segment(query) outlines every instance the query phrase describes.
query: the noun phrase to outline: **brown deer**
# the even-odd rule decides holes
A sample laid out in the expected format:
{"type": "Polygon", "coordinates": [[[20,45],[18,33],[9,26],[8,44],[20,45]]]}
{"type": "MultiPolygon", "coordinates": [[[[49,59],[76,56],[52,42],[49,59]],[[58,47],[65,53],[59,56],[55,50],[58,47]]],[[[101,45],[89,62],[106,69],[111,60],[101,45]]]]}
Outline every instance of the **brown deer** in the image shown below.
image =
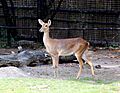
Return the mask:
{"type": "MultiPolygon", "coordinates": [[[[40,19],[38,19],[38,21],[41,25],[42,26],[40,30],[42,32],[44,32],[43,39],[44,44],[48,53],[51,55],[52,59],[53,66],[54,68],[58,67],[59,61],[59,56],[65,56],[74,54],[77,59],[77,60],[79,63],[80,67],[79,71],[77,75],[77,79],[78,79],[82,71],[83,62],[82,60],[82,56],[84,52],[86,53],[88,53],[84,51],[88,51],[89,47],[89,43],[85,40],[84,39],[79,37],[79,38],[62,39],[52,39],[49,35],[49,28],[51,24],[51,20],[47,20],[49,21],[46,23],[45,23],[40,19]]],[[[88,57],[87,58],[87,63],[90,65],[92,74],[94,76],[93,64],[92,63],[88,57]]]]}

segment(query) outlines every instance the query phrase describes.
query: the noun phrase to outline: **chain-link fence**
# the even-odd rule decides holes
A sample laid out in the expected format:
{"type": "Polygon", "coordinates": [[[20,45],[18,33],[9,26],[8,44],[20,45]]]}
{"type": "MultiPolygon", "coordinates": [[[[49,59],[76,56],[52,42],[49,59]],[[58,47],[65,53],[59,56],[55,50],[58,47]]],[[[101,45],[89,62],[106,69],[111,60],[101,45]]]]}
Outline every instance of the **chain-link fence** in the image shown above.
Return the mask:
{"type": "Polygon", "coordinates": [[[42,35],[38,30],[40,27],[37,20],[39,18],[45,21],[46,21],[51,18],[52,22],[51,31],[50,36],[53,38],[65,38],[78,37],[80,36],[90,41],[93,46],[107,46],[107,47],[112,45],[119,46],[120,44],[120,1],[118,0],[1,0],[0,5],[0,47],[5,47],[9,46],[11,47],[16,45],[17,47],[17,43],[22,40],[32,41],[37,42],[37,43],[42,42],[42,35]]]}

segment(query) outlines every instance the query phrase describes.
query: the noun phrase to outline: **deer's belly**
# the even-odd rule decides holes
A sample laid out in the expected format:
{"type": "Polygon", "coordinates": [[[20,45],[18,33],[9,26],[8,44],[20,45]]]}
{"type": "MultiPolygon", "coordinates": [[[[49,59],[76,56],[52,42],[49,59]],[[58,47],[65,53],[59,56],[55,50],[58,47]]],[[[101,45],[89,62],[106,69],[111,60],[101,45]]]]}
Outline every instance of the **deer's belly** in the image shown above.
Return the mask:
{"type": "Polygon", "coordinates": [[[74,49],[70,49],[64,48],[66,49],[62,48],[58,48],[56,49],[55,47],[51,47],[50,49],[50,47],[46,47],[46,49],[48,53],[60,56],[67,56],[71,55],[75,53],[76,49],[72,48],[74,49]]]}
{"type": "Polygon", "coordinates": [[[74,54],[74,51],[59,51],[59,56],[68,56],[74,54]]]}

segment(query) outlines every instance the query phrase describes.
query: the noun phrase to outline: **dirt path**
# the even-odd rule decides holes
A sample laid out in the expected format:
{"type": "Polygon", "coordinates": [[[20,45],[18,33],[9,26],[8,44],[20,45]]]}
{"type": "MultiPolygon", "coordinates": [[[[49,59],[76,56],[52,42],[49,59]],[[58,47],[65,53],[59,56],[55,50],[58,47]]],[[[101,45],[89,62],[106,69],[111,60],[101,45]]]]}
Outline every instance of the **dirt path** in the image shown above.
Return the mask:
{"type": "MultiPolygon", "coordinates": [[[[10,76],[17,77],[25,77],[42,78],[51,78],[64,79],[75,78],[77,74],[79,67],[79,65],[75,63],[70,63],[66,64],[60,64],[58,69],[56,69],[56,70],[51,67],[51,65],[44,65],[33,67],[23,67],[19,68],[13,67],[6,67],[6,70],[4,67],[4,71],[3,73],[3,68],[0,68],[0,77],[12,77],[10,76]],[[11,69],[11,71],[6,71],[9,69],[11,69]]],[[[101,50],[102,51],[91,52],[92,56],[92,59],[94,66],[99,65],[101,66],[101,69],[99,69],[95,68],[95,79],[110,81],[120,80],[120,58],[112,57],[115,56],[120,56],[120,53],[114,53],[110,51],[106,50],[105,51],[101,50]]],[[[92,78],[91,72],[89,67],[88,65],[84,65],[84,68],[80,78],[88,77],[92,78]]]]}

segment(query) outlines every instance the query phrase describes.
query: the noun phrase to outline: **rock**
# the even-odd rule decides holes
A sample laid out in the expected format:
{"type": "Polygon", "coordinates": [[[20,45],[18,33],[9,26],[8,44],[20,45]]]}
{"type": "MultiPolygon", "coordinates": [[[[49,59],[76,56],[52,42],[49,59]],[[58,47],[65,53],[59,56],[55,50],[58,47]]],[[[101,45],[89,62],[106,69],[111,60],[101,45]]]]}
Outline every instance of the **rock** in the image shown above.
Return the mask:
{"type": "Polygon", "coordinates": [[[96,65],[95,68],[100,69],[101,69],[101,65],[96,65]]]}
{"type": "Polygon", "coordinates": [[[1,67],[0,70],[0,78],[11,77],[28,77],[29,75],[28,74],[24,72],[20,69],[16,67],[1,67]]]}

